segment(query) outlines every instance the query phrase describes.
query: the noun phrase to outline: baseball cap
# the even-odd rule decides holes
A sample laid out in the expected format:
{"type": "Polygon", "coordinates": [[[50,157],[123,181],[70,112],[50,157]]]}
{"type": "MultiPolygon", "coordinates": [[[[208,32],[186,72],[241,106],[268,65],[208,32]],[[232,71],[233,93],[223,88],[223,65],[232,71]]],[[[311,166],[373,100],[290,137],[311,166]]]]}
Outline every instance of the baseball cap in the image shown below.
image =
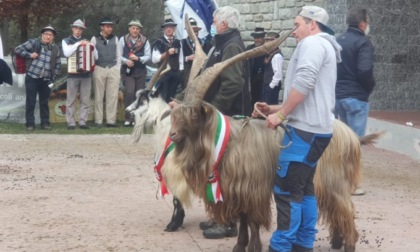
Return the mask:
{"type": "Polygon", "coordinates": [[[301,11],[299,14],[299,16],[305,17],[316,21],[322,25],[324,30],[331,35],[333,35],[336,33],[326,24],[328,24],[329,16],[325,9],[322,8],[317,6],[303,6],[301,11]]]}

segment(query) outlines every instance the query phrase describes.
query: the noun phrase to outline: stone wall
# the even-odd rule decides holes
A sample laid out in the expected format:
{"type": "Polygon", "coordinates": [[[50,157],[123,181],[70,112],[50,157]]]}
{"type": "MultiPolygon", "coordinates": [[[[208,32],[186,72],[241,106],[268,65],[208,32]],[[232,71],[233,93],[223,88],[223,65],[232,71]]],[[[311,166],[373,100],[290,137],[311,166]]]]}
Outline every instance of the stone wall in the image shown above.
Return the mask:
{"type": "MultiPolygon", "coordinates": [[[[420,30],[417,25],[420,21],[420,1],[416,0],[321,0],[218,0],[219,6],[229,5],[238,9],[243,16],[241,26],[242,36],[247,43],[252,41],[250,34],[256,27],[263,27],[267,30],[279,31],[283,29],[290,29],[293,25],[293,20],[303,5],[316,5],[324,7],[330,13],[330,24],[337,34],[344,32],[346,28],[345,20],[347,9],[356,6],[361,6],[368,9],[371,17],[371,31],[369,35],[375,47],[375,76],[377,85],[371,97],[371,110],[408,110],[413,111],[420,109],[420,30]]],[[[290,37],[282,47],[282,51],[287,61],[293,52],[295,45],[295,40],[290,37]]]]}

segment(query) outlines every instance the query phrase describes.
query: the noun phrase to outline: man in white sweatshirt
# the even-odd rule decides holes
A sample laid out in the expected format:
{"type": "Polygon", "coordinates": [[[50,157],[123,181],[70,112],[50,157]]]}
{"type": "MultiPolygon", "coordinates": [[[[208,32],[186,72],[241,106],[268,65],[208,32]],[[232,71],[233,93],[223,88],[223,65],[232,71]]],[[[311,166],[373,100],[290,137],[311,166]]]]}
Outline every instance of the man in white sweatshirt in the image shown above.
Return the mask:
{"type": "MultiPolygon", "coordinates": [[[[315,241],[317,216],[317,208],[313,180],[317,162],[327,146],[332,136],[333,128],[337,63],[341,61],[340,52],[341,48],[335,40],[334,33],[327,25],[329,17],[325,9],[315,6],[305,6],[295,19],[296,29],[293,34],[298,43],[295,51],[290,60],[286,74],[283,103],[282,105],[268,105],[264,103],[256,105],[267,117],[266,126],[274,129],[287,118],[287,127],[291,134],[291,138],[285,134],[283,145],[287,145],[293,139],[292,144],[287,148],[282,150],[279,156],[274,188],[274,193],[277,210],[277,229],[272,236],[269,250],[279,252],[311,252],[315,241]]],[[[257,116],[255,110],[253,115],[257,116]]]]}

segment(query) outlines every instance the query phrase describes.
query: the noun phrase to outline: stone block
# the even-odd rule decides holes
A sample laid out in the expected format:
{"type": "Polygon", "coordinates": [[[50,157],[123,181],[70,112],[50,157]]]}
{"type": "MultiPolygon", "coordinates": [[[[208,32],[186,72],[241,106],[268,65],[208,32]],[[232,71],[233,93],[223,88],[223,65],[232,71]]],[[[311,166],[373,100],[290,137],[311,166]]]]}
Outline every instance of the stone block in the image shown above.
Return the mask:
{"type": "Polygon", "coordinates": [[[267,14],[263,15],[264,22],[265,21],[272,21],[273,19],[273,14],[267,14]]]}
{"type": "Polygon", "coordinates": [[[250,13],[251,6],[248,4],[241,4],[243,5],[239,5],[238,9],[241,14],[241,15],[250,13]]]}
{"type": "Polygon", "coordinates": [[[264,20],[264,15],[258,14],[259,15],[255,15],[254,14],[253,19],[255,22],[260,22],[264,20]]]}
{"type": "Polygon", "coordinates": [[[252,21],[256,20],[254,19],[254,15],[248,14],[250,15],[242,15],[242,19],[246,22],[252,21]]]}
{"type": "Polygon", "coordinates": [[[273,3],[260,3],[260,13],[272,13],[273,3]]]}
{"type": "Polygon", "coordinates": [[[278,13],[279,17],[279,19],[284,20],[286,20],[292,18],[291,10],[289,9],[283,8],[285,9],[279,9],[278,13]]]}

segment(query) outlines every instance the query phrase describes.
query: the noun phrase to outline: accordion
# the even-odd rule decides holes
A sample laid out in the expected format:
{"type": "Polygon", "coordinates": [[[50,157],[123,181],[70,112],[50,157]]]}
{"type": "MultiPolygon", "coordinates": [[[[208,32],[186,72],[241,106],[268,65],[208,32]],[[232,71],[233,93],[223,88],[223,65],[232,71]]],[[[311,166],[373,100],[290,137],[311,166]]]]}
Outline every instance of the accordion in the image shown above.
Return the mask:
{"type": "Polygon", "coordinates": [[[91,44],[82,44],[84,45],[79,45],[76,50],[68,59],[68,67],[67,72],[71,74],[93,72],[95,66],[94,51],[94,46],[91,44]]]}

